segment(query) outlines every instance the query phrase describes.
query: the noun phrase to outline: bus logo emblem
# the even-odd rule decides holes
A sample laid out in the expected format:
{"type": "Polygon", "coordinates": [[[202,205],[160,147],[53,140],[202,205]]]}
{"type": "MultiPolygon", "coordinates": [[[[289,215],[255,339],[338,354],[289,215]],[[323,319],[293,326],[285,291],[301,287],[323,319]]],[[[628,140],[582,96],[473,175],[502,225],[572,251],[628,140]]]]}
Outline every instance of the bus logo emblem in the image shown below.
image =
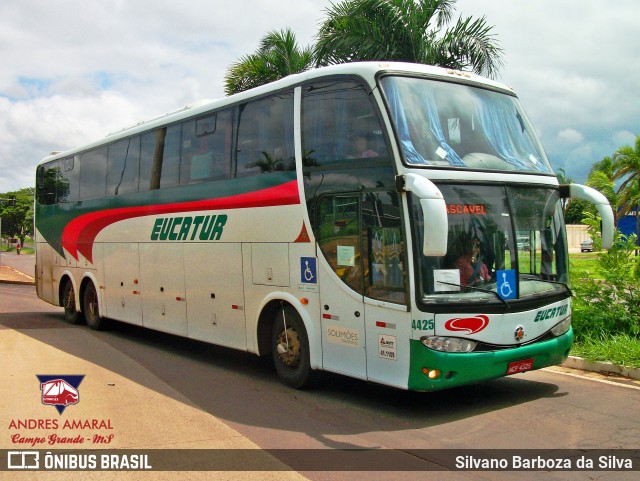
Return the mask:
{"type": "Polygon", "coordinates": [[[525,334],[524,326],[520,325],[518,325],[514,333],[514,337],[517,342],[519,342],[524,338],[525,334]]]}
{"type": "Polygon", "coordinates": [[[70,405],[79,403],[79,393],[78,388],[85,376],[83,375],[37,375],[38,380],[40,381],[41,399],[42,404],[47,405],[53,405],[58,411],[61,415],[66,408],[70,405]]]}
{"type": "Polygon", "coordinates": [[[475,334],[485,329],[489,323],[489,318],[485,315],[477,315],[473,317],[461,318],[455,318],[448,320],[445,324],[445,328],[450,331],[466,331],[466,335],[475,334]]]}

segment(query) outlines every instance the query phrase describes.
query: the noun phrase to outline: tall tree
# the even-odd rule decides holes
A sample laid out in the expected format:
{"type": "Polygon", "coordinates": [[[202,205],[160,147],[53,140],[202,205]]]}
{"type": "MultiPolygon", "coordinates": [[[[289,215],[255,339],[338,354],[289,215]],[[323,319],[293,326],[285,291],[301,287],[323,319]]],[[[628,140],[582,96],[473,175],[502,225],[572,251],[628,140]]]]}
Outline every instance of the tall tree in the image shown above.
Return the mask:
{"type": "Polygon", "coordinates": [[[613,209],[614,217],[614,225],[617,225],[619,217],[617,206],[618,204],[618,196],[616,192],[613,180],[603,171],[599,170],[595,170],[590,173],[586,184],[591,187],[597,190],[606,197],[613,209]]]}
{"type": "Polygon", "coordinates": [[[0,205],[0,216],[2,219],[2,235],[14,238],[15,237],[19,238],[21,245],[24,245],[25,237],[33,234],[33,218],[34,188],[24,188],[18,191],[10,192],[4,194],[0,194],[0,198],[15,198],[15,203],[10,204],[6,203],[0,205]]]}
{"type": "Polygon", "coordinates": [[[501,57],[502,49],[498,46],[492,26],[487,25],[484,17],[476,19],[470,17],[460,18],[451,27],[445,28],[452,20],[456,0],[345,0],[326,9],[327,18],[321,25],[317,35],[316,56],[318,65],[324,65],[363,60],[403,61],[441,66],[456,69],[471,69],[477,73],[491,77],[495,77],[502,62],[501,57]]]}
{"type": "Polygon", "coordinates": [[[619,205],[620,215],[626,215],[634,209],[638,207],[637,190],[640,183],[640,136],[637,135],[634,146],[626,146],[622,147],[615,152],[613,156],[613,167],[614,169],[613,180],[623,180],[618,189],[620,201],[619,205]]]}
{"type": "Polygon", "coordinates": [[[640,228],[640,141],[640,136],[637,135],[634,147],[628,146],[622,147],[615,152],[613,158],[614,171],[613,179],[624,179],[618,188],[619,204],[619,214],[621,217],[635,210],[636,214],[636,221],[635,232],[638,233],[640,228]]]}
{"type": "Polygon", "coordinates": [[[259,48],[254,53],[246,55],[230,66],[224,78],[225,86],[225,93],[229,95],[253,88],[279,79],[295,73],[300,73],[314,66],[313,51],[311,47],[300,48],[298,44],[294,33],[289,29],[279,31],[271,31],[262,38],[259,48]]]}

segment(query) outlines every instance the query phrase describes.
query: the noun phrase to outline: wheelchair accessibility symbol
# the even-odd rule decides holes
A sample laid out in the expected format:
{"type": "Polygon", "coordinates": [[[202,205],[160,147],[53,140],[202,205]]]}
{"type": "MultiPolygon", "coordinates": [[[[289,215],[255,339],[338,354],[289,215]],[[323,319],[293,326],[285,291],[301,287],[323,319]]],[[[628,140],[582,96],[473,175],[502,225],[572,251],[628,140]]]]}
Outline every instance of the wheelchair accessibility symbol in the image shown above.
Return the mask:
{"type": "Polygon", "coordinates": [[[307,284],[317,284],[317,275],[316,258],[312,257],[302,257],[300,265],[301,278],[301,282],[307,284]]]}
{"type": "Polygon", "coordinates": [[[517,297],[516,290],[516,270],[499,270],[496,272],[497,276],[497,291],[499,295],[503,299],[514,299],[517,297]]]}

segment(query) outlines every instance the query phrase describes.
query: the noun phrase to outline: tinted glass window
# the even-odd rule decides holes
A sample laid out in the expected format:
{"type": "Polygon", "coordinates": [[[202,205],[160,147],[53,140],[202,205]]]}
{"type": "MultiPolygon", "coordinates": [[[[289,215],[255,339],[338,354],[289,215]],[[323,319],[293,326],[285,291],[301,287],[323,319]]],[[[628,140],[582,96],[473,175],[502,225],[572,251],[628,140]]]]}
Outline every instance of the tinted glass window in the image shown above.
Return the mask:
{"type": "Polygon", "coordinates": [[[60,181],[60,169],[58,160],[39,167],[38,169],[37,190],[37,202],[41,205],[54,205],[57,201],[57,196],[58,184],[60,181]]]}
{"type": "Polygon", "coordinates": [[[138,174],[140,154],[140,137],[134,137],[110,145],[108,151],[107,195],[119,195],[137,192],[138,188],[138,174]]]}
{"type": "Polygon", "coordinates": [[[78,156],[72,156],[58,161],[59,169],[59,179],[57,185],[57,202],[59,203],[77,201],[79,196],[79,179],[80,173],[79,162],[75,162],[78,156]]]}
{"type": "Polygon", "coordinates": [[[325,258],[338,277],[355,291],[368,297],[400,304],[406,303],[405,275],[404,270],[405,263],[404,244],[398,204],[397,193],[380,191],[361,194],[330,195],[321,197],[318,203],[317,233],[319,246],[325,258]]]}
{"type": "Polygon", "coordinates": [[[248,103],[240,107],[236,162],[236,176],[240,177],[278,171],[295,170],[295,161],[293,131],[293,92],[288,92],[271,97],[248,103]]]}
{"type": "Polygon", "coordinates": [[[180,172],[180,151],[181,129],[181,125],[174,125],[166,128],[166,135],[164,140],[164,144],[161,175],[160,188],[172,187],[179,184],[180,172]]]}
{"type": "Polygon", "coordinates": [[[199,183],[204,181],[228,178],[230,172],[232,120],[232,110],[226,110],[204,117],[188,121],[182,124],[182,139],[181,184],[199,183]]]}
{"type": "Polygon", "coordinates": [[[84,153],[79,156],[81,174],[80,175],[80,198],[82,200],[102,197],[105,195],[106,185],[107,153],[107,147],[102,147],[84,153]]]}
{"type": "Polygon", "coordinates": [[[158,189],[160,185],[160,176],[161,160],[158,164],[158,169],[154,169],[156,155],[157,153],[160,160],[164,143],[165,129],[158,129],[158,130],[144,134],[141,139],[140,169],[139,170],[139,192],[150,190],[158,189]],[[155,145],[159,146],[158,150],[155,145]]]}
{"type": "Polygon", "coordinates": [[[353,159],[369,159],[388,156],[388,149],[379,120],[366,90],[359,84],[349,81],[337,81],[311,85],[304,88],[303,97],[303,164],[308,167],[319,166],[340,162],[349,162],[353,159]]]}

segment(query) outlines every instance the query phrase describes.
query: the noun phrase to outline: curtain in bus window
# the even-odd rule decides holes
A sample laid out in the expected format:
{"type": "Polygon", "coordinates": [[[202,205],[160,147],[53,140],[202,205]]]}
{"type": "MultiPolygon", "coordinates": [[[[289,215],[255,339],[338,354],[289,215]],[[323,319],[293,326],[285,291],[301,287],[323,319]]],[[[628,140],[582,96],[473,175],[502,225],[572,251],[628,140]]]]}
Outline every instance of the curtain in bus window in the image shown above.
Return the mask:
{"type": "MultiPolygon", "coordinates": [[[[431,131],[436,138],[444,152],[444,156],[439,154],[439,156],[448,161],[450,165],[463,166],[465,165],[458,155],[447,142],[439,118],[435,100],[432,89],[428,89],[420,98],[420,104],[427,116],[429,126],[431,131]]],[[[436,150],[436,156],[439,153],[436,150]]]]}
{"type": "Polygon", "coordinates": [[[391,111],[392,117],[398,133],[406,161],[411,164],[428,164],[427,160],[418,152],[412,142],[405,113],[397,87],[394,82],[388,82],[386,91],[391,111]]]}
{"type": "Polygon", "coordinates": [[[532,167],[536,170],[548,172],[547,168],[537,157],[537,150],[534,146],[526,130],[523,119],[510,97],[505,98],[495,95],[488,96],[483,94],[477,96],[476,108],[485,134],[492,147],[498,152],[500,156],[519,170],[528,170],[532,167]],[[522,161],[526,159],[526,164],[522,161]]]}

